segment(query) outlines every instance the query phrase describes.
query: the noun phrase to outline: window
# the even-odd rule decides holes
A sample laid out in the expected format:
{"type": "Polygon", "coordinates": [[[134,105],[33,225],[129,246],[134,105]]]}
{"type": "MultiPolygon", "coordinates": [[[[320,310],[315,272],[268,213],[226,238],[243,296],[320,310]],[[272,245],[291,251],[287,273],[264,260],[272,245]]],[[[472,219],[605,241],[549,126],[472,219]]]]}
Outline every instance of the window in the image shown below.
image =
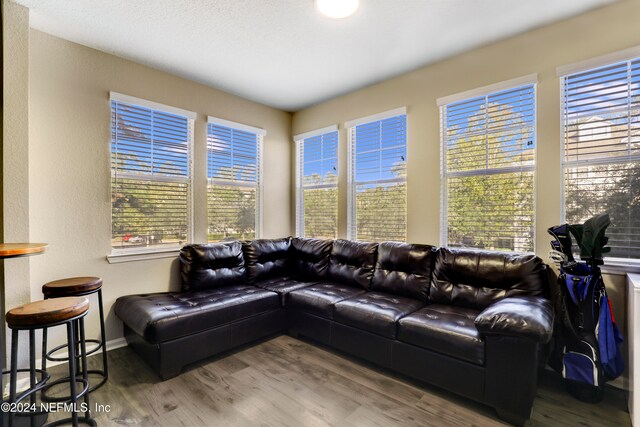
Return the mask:
{"type": "Polygon", "coordinates": [[[191,158],[194,114],[181,110],[118,94],[111,93],[111,155],[112,249],[116,252],[132,252],[180,246],[191,238],[191,158]]]}
{"type": "Polygon", "coordinates": [[[439,100],[441,108],[442,168],[442,223],[441,228],[443,244],[449,246],[468,247],[525,252],[534,252],[534,183],[536,138],[535,123],[535,83],[513,86],[514,80],[501,85],[485,88],[472,96],[468,93],[439,100]]]}
{"type": "Polygon", "coordinates": [[[296,194],[296,231],[298,236],[331,239],[337,239],[338,200],[338,178],[337,159],[338,137],[337,125],[294,137],[296,144],[297,159],[296,194]]]}
{"type": "Polygon", "coordinates": [[[635,59],[562,76],[563,154],[563,218],[567,223],[581,223],[593,215],[608,212],[612,222],[607,232],[612,250],[609,256],[620,258],[640,258],[640,59],[635,59]]]}
{"type": "Polygon", "coordinates": [[[240,239],[253,239],[259,236],[261,212],[261,158],[263,137],[267,134],[264,130],[215,118],[209,117],[207,137],[207,165],[208,187],[207,197],[208,213],[208,242],[240,239]]]}
{"type": "Polygon", "coordinates": [[[407,154],[406,109],[401,108],[389,112],[353,121],[346,124],[349,129],[350,148],[349,153],[349,181],[348,226],[349,238],[357,240],[374,241],[406,241],[407,198],[406,193],[406,158],[407,154]]]}

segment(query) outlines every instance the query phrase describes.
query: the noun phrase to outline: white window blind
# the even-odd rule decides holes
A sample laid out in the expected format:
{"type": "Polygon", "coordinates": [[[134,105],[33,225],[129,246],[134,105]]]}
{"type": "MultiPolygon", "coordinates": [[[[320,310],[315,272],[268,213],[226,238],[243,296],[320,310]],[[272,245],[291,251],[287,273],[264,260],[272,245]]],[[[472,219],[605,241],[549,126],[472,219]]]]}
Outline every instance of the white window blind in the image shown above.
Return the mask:
{"type": "Polygon", "coordinates": [[[297,157],[297,206],[296,216],[297,236],[332,239],[337,238],[338,199],[338,173],[337,164],[338,130],[332,131],[312,136],[296,141],[297,157]]]}
{"type": "Polygon", "coordinates": [[[357,240],[372,241],[406,241],[407,198],[406,193],[406,158],[407,154],[406,113],[377,120],[355,125],[349,128],[350,136],[349,180],[350,179],[348,226],[349,238],[357,240]]]}
{"type": "Polygon", "coordinates": [[[190,239],[191,225],[191,160],[193,119],[184,115],[150,107],[149,101],[141,101],[141,105],[112,98],[111,103],[112,247],[115,251],[140,251],[148,248],[179,247],[190,239]]]}
{"type": "Polygon", "coordinates": [[[261,178],[261,156],[263,133],[246,126],[223,121],[213,121],[209,120],[207,138],[208,162],[208,241],[219,241],[241,239],[251,239],[259,237],[261,178]]]}
{"type": "Polygon", "coordinates": [[[536,139],[535,124],[535,84],[529,84],[451,103],[441,106],[442,170],[442,241],[443,245],[529,252],[534,251],[534,180],[536,139]]]}
{"type": "Polygon", "coordinates": [[[612,223],[607,232],[612,250],[609,256],[620,258],[640,258],[640,58],[563,76],[562,82],[563,136],[564,141],[563,172],[564,179],[563,194],[564,220],[569,223],[581,223],[593,215],[606,212],[610,214],[612,223]]]}

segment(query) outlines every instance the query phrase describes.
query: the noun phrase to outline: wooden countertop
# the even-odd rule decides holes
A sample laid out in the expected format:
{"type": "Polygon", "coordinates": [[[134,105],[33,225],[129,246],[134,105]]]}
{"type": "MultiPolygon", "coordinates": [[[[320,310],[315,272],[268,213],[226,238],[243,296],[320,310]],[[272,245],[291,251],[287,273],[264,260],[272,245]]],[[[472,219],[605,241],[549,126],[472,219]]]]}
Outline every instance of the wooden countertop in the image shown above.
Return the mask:
{"type": "Polygon", "coordinates": [[[43,253],[48,246],[48,244],[44,243],[2,243],[0,246],[0,259],[7,258],[17,257],[21,256],[32,255],[43,253]]]}

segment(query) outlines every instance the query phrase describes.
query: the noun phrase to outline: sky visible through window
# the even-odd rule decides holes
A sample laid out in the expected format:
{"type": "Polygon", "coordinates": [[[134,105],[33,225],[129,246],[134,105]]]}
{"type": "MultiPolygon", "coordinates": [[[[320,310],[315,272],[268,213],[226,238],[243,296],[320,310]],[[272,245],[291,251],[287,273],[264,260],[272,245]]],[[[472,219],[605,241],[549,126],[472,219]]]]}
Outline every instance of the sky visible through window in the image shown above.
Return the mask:
{"type": "Polygon", "coordinates": [[[254,133],[212,123],[208,123],[207,147],[209,152],[208,161],[208,178],[215,179],[249,182],[257,182],[258,136],[254,133]]]}
{"type": "Polygon", "coordinates": [[[112,100],[112,142],[111,146],[112,154],[117,157],[120,172],[133,173],[156,174],[187,176],[189,167],[189,118],[140,106],[120,103],[112,100]]]}
{"type": "Polygon", "coordinates": [[[357,184],[396,178],[405,175],[406,151],[406,115],[400,115],[382,120],[356,126],[355,133],[356,144],[355,149],[355,180],[357,184]]]}
{"type": "MultiPolygon", "coordinates": [[[[575,74],[567,77],[566,86],[566,108],[569,115],[569,120],[577,120],[605,113],[611,114],[626,112],[628,105],[627,99],[631,98],[633,102],[638,103],[637,98],[640,94],[640,60],[619,63],[582,73],[575,74]]],[[[622,115],[616,119],[620,123],[626,123],[626,116],[622,115]]],[[[632,121],[637,123],[639,119],[636,115],[632,121]]]]}
{"type": "Polygon", "coordinates": [[[303,184],[317,184],[335,182],[337,181],[337,163],[338,133],[336,131],[304,139],[303,164],[303,184]]]}

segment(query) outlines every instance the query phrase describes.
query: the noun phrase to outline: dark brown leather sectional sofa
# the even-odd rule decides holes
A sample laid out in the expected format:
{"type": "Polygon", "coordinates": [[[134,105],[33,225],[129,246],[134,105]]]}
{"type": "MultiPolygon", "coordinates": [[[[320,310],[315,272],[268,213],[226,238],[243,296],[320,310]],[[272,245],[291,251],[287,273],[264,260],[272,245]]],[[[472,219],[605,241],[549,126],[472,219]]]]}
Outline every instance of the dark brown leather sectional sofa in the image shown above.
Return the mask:
{"type": "Polygon", "coordinates": [[[447,248],[394,242],[368,243],[297,238],[284,238],[185,246],[180,253],[182,292],[123,296],[116,301],[115,312],[123,322],[126,340],[164,380],[178,375],[186,365],[253,341],[285,332],[294,337],[306,337],[407,376],[436,385],[494,407],[500,417],[518,425],[529,418],[536,389],[538,370],[545,363],[544,350],[552,335],[554,313],[549,297],[549,281],[545,264],[536,256],[447,248]]]}

